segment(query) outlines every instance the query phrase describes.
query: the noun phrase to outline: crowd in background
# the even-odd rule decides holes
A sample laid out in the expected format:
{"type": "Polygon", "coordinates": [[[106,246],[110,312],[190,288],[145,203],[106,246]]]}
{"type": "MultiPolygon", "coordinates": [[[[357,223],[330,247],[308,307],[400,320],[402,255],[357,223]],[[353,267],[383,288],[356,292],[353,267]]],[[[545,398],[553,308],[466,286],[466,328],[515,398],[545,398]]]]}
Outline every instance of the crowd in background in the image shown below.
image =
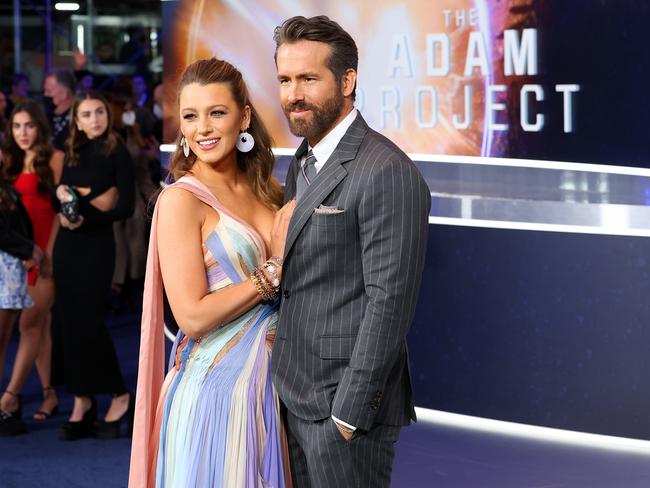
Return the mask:
{"type": "Polygon", "coordinates": [[[46,420],[58,410],[57,384],[74,396],[73,412],[60,433],[61,439],[71,440],[92,435],[108,439],[117,437],[121,422],[133,413],[133,396],[125,388],[111,339],[103,322],[109,296],[128,301],[134,307],[144,276],[148,235],[146,209],[161,180],[159,145],[162,135],[162,85],[153,86],[145,73],[111,79],[95,77],[90,71],[57,69],[46,75],[42,93],[30,93],[28,77],[16,73],[10,86],[0,91],[0,352],[0,379],[3,375],[6,350],[15,324],[19,323],[20,337],[18,350],[9,381],[0,399],[0,436],[24,433],[20,392],[34,364],[43,387],[43,403],[33,415],[36,420],[46,420]],[[96,422],[95,394],[112,394],[112,402],[103,420],[96,422]]]}

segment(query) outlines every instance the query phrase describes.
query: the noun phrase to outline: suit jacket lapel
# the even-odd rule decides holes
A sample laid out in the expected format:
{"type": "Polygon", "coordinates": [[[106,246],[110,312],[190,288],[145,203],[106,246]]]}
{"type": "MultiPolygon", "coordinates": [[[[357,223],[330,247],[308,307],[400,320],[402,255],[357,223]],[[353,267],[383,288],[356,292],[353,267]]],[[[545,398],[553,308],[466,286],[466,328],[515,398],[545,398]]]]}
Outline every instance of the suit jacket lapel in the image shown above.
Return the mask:
{"type": "MultiPolygon", "coordinates": [[[[344,164],[354,159],[365,134],[369,128],[359,113],[357,117],[339,143],[337,147],[312,183],[305,191],[297,205],[290,222],[285,250],[285,257],[288,255],[299,234],[314,211],[322,202],[347,175],[344,164]]],[[[297,175],[297,162],[308,147],[304,140],[297,152],[292,164],[296,164],[296,171],[293,175],[297,175]]],[[[292,176],[293,180],[293,194],[295,194],[295,176],[292,176]]],[[[288,187],[289,179],[286,184],[288,187]]]]}

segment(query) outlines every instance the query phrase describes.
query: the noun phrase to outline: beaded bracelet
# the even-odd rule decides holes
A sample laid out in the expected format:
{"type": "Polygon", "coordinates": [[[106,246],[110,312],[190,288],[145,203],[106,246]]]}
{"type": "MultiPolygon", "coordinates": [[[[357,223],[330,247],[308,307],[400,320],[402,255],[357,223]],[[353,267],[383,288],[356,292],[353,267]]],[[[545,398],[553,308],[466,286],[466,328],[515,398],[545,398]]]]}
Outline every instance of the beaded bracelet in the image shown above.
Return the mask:
{"type": "Polygon", "coordinates": [[[260,283],[262,290],[262,294],[263,298],[268,299],[272,289],[266,277],[261,270],[261,268],[256,268],[253,273],[256,277],[260,283]]]}
{"type": "Polygon", "coordinates": [[[256,289],[258,294],[264,299],[265,299],[266,294],[259,278],[255,273],[252,273],[249,277],[251,281],[254,285],[256,289]]]}
{"type": "Polygon", "coordinates": [[[257,272],[257,269],[253,271],[252,278],[253,279],[259,294],[265,299],[267,298],[267,292],[261,278],[257,272]]]}
{"type": "Polygon", "coordinates": [[[256,268],[250,277],[258,292],[263,299],[269,301],[274,299],[277,295],[278,290],[270,285],[266,277],[260,268],[256,268]]]}

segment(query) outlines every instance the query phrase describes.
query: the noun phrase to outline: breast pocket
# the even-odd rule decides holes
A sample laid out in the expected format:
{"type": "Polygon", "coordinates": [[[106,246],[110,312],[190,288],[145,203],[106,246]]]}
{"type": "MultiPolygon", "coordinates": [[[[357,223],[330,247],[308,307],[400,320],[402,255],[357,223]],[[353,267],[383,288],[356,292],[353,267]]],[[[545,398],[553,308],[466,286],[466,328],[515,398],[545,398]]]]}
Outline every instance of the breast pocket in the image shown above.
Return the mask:
{"type": "Polygon", "coordinates": [[[310,221],[313,226],[321,228],[335,228],[342,229],[345,225],[345,219],[346,217],[345,212],[335,213],[318,213],[314,212],[311,217],[310,221]]]}
{"type": "Polygon", "coordinates": [[[319,357],[322,359],[349,359],[352,354],[356,340],[356,335],[337,335],[335,336],[321,336],[319,339],[319,357]]]}

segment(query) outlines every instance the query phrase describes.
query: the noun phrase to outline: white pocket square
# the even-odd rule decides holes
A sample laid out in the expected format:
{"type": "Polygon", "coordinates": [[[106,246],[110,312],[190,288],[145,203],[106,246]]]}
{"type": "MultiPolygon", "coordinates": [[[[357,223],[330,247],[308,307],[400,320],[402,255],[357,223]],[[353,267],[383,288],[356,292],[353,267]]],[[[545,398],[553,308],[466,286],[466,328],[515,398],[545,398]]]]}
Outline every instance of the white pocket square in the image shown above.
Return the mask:
{"type": "Polygon", "coordinates": [[[321,205],[313,210],[317,214],[323,214],[328,215],[335,214],[339,214],[344,212],[344,210],[334,206],[329,206],[321,205]]]}

